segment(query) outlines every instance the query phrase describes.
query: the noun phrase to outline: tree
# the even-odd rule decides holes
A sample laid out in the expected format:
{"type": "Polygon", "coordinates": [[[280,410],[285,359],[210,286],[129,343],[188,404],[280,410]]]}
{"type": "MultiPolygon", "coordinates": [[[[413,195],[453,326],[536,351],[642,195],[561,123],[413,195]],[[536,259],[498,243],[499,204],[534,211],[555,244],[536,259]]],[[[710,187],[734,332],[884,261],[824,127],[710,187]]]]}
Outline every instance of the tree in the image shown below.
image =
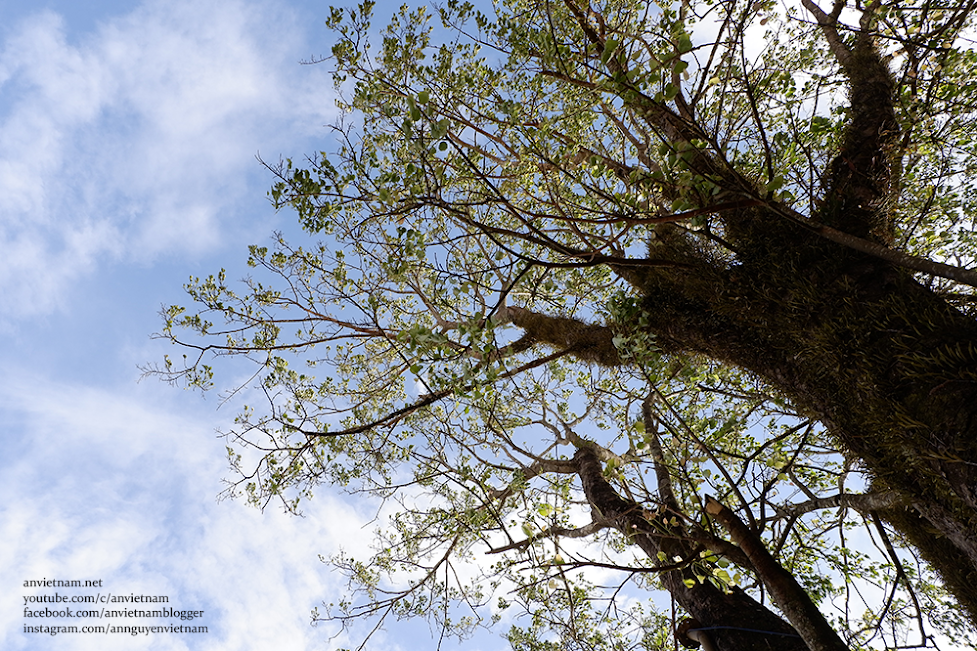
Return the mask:
{"type": "Polygon", "coordinates": [[[974,217],[976,54],[965,38],[975,3],[836,1],[829,11],[810,0],[784,10],[772,2],[505,0],[490,15],[453,0],[435,11],[403,9],[379,35],[371,28],[372,2],[329,15],[337,39],[330,58],[345,117],[336,125],[337,149],[299,165],[288,159],[274,166],[273,203],[296,210],[313,243],[250,248],[255,275],[237,290],[222,273],[187,285],[198,312],[166,308],[162,334],[189,350],[183,361],[156,370],[169,380],[208,389],[214,381],[210,355],[251,359],[260,407],[244,407],[228,435],[239,488],[258,506],[278,498],[291,510],[323,482],[398,504],[371,558],[333,558],[350,577],[352,593],[327,614],[348,624],[357,618],[427,617],[457,636],[508,617],[514,649],[671,648],[663,614],[634,595],[664,588],[685,620],[676,635],[684,644],[703,634],[721,651],[867,648],[881,636],[887,645],[934,644],[933,629],[962,641],[973,634],[977,613],[977,329],[974,217]]]}

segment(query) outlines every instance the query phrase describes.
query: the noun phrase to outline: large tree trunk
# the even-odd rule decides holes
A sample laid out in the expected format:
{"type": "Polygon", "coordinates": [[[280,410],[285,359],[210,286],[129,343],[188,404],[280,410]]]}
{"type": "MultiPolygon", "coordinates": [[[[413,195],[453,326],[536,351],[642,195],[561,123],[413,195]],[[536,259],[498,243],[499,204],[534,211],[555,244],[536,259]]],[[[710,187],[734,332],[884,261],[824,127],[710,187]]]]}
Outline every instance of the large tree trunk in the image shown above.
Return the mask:
{"type": "MultiPolygon", "coordinates": [[[[977,323],[900,269],[798,230],[783,243],[768,242],[767,254],[729,271],[700,269],[684,278],[681,271],[649,273],[634,279],[645,296],[644,305],[651,329],[664,352],[696,352],[752,371],[784,394],[798,409],[823,423],[845,451],[862,460],[879,485],[897,490],[930,530],[951,542],[957,553],[950,557],[933,548],[933,536],[910,536],[944,577],[977,572],[977,323]]],[[[977,595],[972,588],[956,596],[977,616],[977,595]]]]}
{"type": "MultiPolygon", "coordinates": [[[[798,215],[708,152],[689,160],[692,171],[717,180],[724,187],[713,201],[732,202],[751,194],[757,202],[750,207],[719,212],[714,221],[733,260],[710,254],[708,243],[673,225],[659,225],[650,256],[659,266],[615,266],[615,271],[644,295],[645,326],[665,353],[697,353],[753,372],[790,400],[795,407],[826,426],[844,452],[862,460],[880,487],[895,489],[903,498],[909,515],[887,514],[888,520],[915,543],[977,622],[977,582],[957,579],[977,576],[977,321],[919,282],[907,269],[842,243],[846,237],[887,252],[895,229],[892,208],[900,198],[902,132],[895,108],[896,86],[873,40],[875,4],[865,10],[853,38],[842,38],[837,24],[841,3],[828,15],[812,0],[802,2],[818,23],[849,84],[849,121],[837,155],[823,172],[824,194],[809,216],[798,215]],[[815,226],[827,226],[842,237],[829,241],[815,226]]],[[[657,130],[675,141],[696,139],[695,129],[644,97],[634,105],[657,130]]],[[[544,338],[595,361],[607,362],[594,331],[580,331],[588,339],[576,348],[553,337],[544,338]]]]}
{"type": "MultiPolygon", "coordinates": [[[[767,241],[780,244],[764,255],[728,271],[702,265],[690,270],[618,271],[644,294],[644,317],[661,350],[667,354],[696,353],[752,371],[779,391],[802,413],[823,423],[845,453],[862,460],[880,489],[893,489],[902,496],[904,507],[881,514],[913,543],[943,577],[947,586],[977,621],[977,473],[977,323],[903,270],[792,226],[765,220],[767,241]]],[[[615,329],[510,309],[510,319],[533,340],[566,349],[592,362],[618,363],[612,341],[615,329]]]]}

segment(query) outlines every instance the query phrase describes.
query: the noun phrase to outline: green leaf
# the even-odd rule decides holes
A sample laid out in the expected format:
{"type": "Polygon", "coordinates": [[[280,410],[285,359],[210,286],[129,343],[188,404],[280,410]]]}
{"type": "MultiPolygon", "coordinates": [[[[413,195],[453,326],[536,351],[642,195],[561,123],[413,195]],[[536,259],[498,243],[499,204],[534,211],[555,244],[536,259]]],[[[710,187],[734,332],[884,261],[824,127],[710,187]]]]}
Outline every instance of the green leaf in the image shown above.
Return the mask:
{"type": "Polygon", "coordinates": [[[602,64],[607,65],[610,58],[618,47],[620,42],[613,38],[608,38],[605,42],[603,51],[600,59],[602,64]]]}
{"type": "Polygon", "coordinates": [[[681,54],[689,53],[693,48],[690,36],[686,33],[682,33],[677,36],[676,47],[677,51],[681,54]]]}
{"type": "Polygon", "coordinates": [[[766,188],[768,192],[774,192],[780,189],[784,184],[784,179],[782,176],[778,175],[766,184],[766,188]]]}

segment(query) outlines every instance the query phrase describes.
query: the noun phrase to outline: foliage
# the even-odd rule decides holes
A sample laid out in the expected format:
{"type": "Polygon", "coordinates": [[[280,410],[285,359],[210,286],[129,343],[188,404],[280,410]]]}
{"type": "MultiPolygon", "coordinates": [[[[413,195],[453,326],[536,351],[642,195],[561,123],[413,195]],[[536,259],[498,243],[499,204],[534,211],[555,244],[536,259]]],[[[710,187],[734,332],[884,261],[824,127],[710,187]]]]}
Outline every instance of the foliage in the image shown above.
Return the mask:
{"type": "Polygon", "coordinates": [[[348,624],[358,619],[429,618],[445,633],[463,638],[480,626],[504,625],[514,649],[663,649],[672,645],[661,590],[705,623],[706,603],[777,600],[770,622],[791,621],[778,635],[715,630],[719,648],[796,648],[798,633],[811,648],[834,648],[829,635],[808,632],[748,549],[756,541],[800,586],[849,648],[934,643],[933,632],[961,640],[974,633],[964,596],[938,564],[953,598],[922,559],[904,511],[940,529],[930,505],[967,522],[950,542],[964,547],[976,520],[940,478],[974,449],[942,441],[929,414],[968,399],[977,356],[973,335],[973,277],[962,266],[974,259],[974,51],[960,45],[971,7],[927,1],[782,8],[772,2],[503,1],[488,14],[452,0],[437,8],[404,8],[378,33],[371,24],[373,2],[329,14],[337,38],[330,59],[345,118],[336,126],[337,148],[302,165],[283,160],[270,196],[276,208],[293,208],[314,242],[250,248],[251,277],[240,290],[220,274],[187,285],[198,312],[168,307],[161,335],[196,353],[157,370],[168,379],[207,390],[215,379],[209,356],[240,356],[255,362],[253,388],[228,437],[231,460],[240,477],[231,488],[262,508],[276,498],[293,511],[323,483],[389,503],[372,555],[331,559],[350,579],[350,594],[324,614],[348,624]],[[909,371],[893,381],[881,365],[896,354],[909,371]],[[964,386],[934,407],[926,401],[948,386],[964,386]],[[732,512],[748,532],[739,540],[725,518],[732,512]],[[603,465],[600,477],[586,474],[589,454],[603,465]],[[888,387],[916,383],[897,399],[888,387]]]}

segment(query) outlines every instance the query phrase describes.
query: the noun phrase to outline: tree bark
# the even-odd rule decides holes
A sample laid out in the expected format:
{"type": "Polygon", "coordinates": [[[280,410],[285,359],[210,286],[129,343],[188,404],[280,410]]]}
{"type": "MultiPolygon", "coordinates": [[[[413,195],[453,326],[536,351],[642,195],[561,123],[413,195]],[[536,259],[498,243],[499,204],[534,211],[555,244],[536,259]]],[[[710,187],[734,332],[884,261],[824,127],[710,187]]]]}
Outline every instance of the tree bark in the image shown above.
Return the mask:
{"type": "Polygon", "coordinates": [[[722,524],[729,532],[732,539],[745,553],[756,569],[759,577],[785,615],[812,651],[848,651],[848,647],[831,627],[816,605],[790,572],[774,559],[762,542],[730,509],[711,497],[707,497],[706,511],[722,524]]]}
{"type": "MultiPolygon", "coordinates": [[[[718,651],[807,651],[808,647],[789,623],[742,591],[735,588],[727,594],[707,581],[699,583],[691,569],[666,571],[661,574],[661,580],[674,599],[705,628],[710,628],[711,637],[718,651]],[[690,579],[691,587],[685,584],[690,579]]],[[[608,520],[657,564],[659,552],[663,552],[669,564],[675,556],[686,557],[693,551],[680,525],[670,525],[661,517],[644,510],[640,505],[621,497],[604,477],[602,465],[595,452],[587,447],[579,447],[574,457],[588,503],[603,517],[608,520]]]]}
{"type": "MultiPolygon", "coordinates": [[[[977,572],[977,353],[977,323],[903,271],[841,247],[811,240],[805,244],[779,247],[770,256],[733,268],[685,278],[678,272],[636,275],[624,271],[645,296],[644,311],[659,348],[666,353],[697,353],[751,371],[789,399],[799,412],[824,424],[841,449],[863,461],[880,489],[894,489],[933,532],[951,542],[958,552],[950,557],[934,548],[932,537],[915,537],[924,554],[944,578],[977,572]]],[[[977,616],[975,595],[953,591],[963,604],[977,616]]]]}

